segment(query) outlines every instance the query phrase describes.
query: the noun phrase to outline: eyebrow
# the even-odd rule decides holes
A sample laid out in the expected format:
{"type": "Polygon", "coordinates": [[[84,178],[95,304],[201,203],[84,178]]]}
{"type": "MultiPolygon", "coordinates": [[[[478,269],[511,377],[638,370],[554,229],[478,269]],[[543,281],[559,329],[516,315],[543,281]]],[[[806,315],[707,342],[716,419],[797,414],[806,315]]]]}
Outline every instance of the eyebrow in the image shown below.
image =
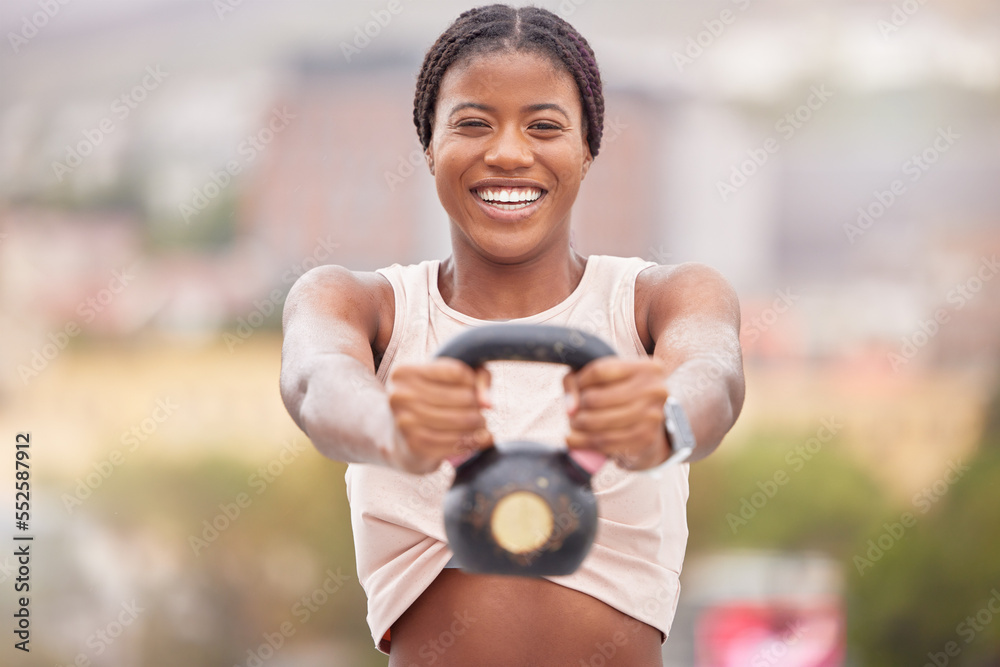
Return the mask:
{"type": "MultiPolygon", "coordinates": [[[[554,110],[561,113],[569,119],[570,115],[565,109],[559,105],[554,103],[540,103],[538,104],[527,105],[520,110],[523,112],[534,112],[548,110],[554,110]]],[[[488,112],[494,112],[497,110],[493,107],[473,102],[463,102],[454,106],[449,113],[449,118],[460,111],[470,108],[488,112]]]]}

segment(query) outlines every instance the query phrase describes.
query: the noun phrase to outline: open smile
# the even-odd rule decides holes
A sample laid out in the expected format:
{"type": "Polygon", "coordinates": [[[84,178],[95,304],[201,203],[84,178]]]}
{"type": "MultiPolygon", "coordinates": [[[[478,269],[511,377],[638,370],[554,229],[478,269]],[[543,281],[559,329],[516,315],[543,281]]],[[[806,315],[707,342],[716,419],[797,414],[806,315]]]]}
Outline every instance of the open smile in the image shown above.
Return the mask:
{"type": "Polygon", "coordinates": [[[474,189],[473,193],[486,203],[502,210],[516,210],[527,207],[542,197],[544,193],[543,189],[532,187],[485,187],[474,189]]]}
{"type": "Polygon", "coordinates": [[[522,218],[533,213],[547,193],[543,188],[532,186],[507,186],[485,185],[471,189],[471,193],[475,196],[483,210],[492,217],[508,220],[522,218]]]}

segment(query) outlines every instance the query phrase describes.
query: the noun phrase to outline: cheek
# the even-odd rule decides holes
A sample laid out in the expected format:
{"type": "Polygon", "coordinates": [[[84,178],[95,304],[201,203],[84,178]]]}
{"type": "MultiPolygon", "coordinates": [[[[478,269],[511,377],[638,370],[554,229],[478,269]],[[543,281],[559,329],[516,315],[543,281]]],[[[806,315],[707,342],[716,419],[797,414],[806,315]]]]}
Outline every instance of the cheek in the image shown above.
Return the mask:
{"type": "Polygon", "coordinates": [[[544,146],[539,149],[536,154],[537,159],[544,161],[560,180],[571,180],[581,178],[588,166],[587,153],[581,146],[576,146],[574,141],[572,146],[562,145],[544,146]]]}
{"type": "Polygon", "coordinates": [[[435,187],[440,201],[444,204],[459,203],[464,192],[462,185],[463,166],[460,160],[456,159],[454,155],[445,153],[435,156],[435,166],[434,173],[435,187]]]}
{"type": "Polygon", "coordinates": [[[586,163],[581,159],[564,159],[556,163],[551,163],[551,167],[559,183],[565,187],[571,186],[576,187],[583,178],[587,169],[586,163]]]}

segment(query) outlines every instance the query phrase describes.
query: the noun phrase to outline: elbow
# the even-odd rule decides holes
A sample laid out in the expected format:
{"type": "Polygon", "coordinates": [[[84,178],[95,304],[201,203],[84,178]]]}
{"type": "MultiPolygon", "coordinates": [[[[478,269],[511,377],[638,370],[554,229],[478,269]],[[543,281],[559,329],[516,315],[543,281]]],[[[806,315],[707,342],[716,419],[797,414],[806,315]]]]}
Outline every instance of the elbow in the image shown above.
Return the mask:
{"type": "Polygon", "coordinates": [[[728,395],[731,411],[730,429],[741,413],[745,398],[745,379],[741,368],[740,371],[727,383],[728,395]]]}
{"type": "Polygon", "coordinates": [[[284,405],[289,415],[299,428],[308,435],[306,428],[303,409],[308,390],[308,378],[303,374],[293,373],[283,367],[279,381],[279,390],[284,405]]]}

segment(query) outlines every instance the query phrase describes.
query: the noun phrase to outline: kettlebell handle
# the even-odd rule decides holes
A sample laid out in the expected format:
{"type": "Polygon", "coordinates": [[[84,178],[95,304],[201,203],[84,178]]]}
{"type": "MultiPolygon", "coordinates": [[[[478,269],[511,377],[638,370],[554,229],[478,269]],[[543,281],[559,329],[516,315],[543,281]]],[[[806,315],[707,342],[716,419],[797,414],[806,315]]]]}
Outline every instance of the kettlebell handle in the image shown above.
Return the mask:
{"type": "MultiPolygon", "coordinates": [[[[454,483],[444,499],[445,532],[451,549],[462,568],[476,573],[533,576],[569,575],[577,569],[589,552],[597,530],[597,502],[590,485],[590,474],[577,464],[566,450],[558,451],[537,443],[518,440],[503,451],[504,443],[479,451],[457,467],[454,483]]],[[[490,361],[526,361],[565,364],[578,371],[593,360],[616,354],[608,344],[593,335],[565,327],[516,324],[492,324],[466,330],[443,346],[436,356],[455,358],[476,369],[490,361]]]]}
{"type": "Polygon", "coordinates": [[[464,362],[475,369],[490,361],[526,361],[565,364],[577,371],[593,360],[616,354],[612,347],[596,336],[571,328],[547,325],[505,324],[493,324],[469,329],[452,339],[439,350],[436,356],[453,358],[464,362]]]}

